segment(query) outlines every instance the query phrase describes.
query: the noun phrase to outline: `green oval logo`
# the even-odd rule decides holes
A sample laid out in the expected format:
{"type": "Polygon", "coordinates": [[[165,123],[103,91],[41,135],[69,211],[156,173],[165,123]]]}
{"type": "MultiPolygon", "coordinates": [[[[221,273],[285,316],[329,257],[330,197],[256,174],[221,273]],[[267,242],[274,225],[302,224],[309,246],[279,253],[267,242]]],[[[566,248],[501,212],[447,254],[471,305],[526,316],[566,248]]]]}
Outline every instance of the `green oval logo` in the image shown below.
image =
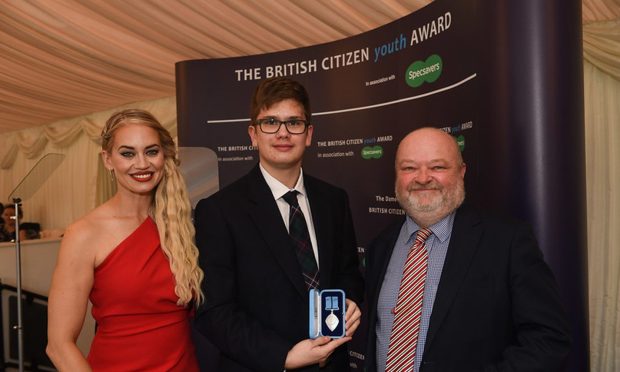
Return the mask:
{"type": "Polygon", "coordinates": [[[411,87],[416,88],[420,86],[425,82],[431,83],[437,80],[441,74],[443,65],[441,57],[439,55],[433,54],[426,59],[426,61],[415,61],[407,68],[405,76],[406,83],[411,87]]]}
{"type": "Polygon", "coordinates": [[[462,135],[460,135],[456,137],[456,140],[460,151],[463,152],[465,148],[465,137],[462,135]]]}
{"type": "Polygon", "coordinates": [[[361,151],[361,155],[363,159],[379,159],[382,157],[383,153],[383,149],[380,145],[376,145],[374,146],[367,146],[363,147],[361,151]]]}

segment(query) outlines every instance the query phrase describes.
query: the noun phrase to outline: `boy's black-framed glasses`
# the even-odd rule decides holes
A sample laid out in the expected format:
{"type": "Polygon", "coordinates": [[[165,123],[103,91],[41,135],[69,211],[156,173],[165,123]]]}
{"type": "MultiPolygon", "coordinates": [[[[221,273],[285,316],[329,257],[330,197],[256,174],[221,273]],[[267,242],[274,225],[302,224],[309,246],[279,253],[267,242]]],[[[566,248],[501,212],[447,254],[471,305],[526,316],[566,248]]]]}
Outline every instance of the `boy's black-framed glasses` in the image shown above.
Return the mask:
{"type": "Polygon", "coordinates": [[[280,120],[271,116],[266,118],[255,119],[255,125],[259,126],[261,131],[265,133],[270,134],[277,133],[283,123],[288,133],[293,134],[302,134],[305,132],[308,125],[308,121],[301,119],[294,119],[280,120]]]}

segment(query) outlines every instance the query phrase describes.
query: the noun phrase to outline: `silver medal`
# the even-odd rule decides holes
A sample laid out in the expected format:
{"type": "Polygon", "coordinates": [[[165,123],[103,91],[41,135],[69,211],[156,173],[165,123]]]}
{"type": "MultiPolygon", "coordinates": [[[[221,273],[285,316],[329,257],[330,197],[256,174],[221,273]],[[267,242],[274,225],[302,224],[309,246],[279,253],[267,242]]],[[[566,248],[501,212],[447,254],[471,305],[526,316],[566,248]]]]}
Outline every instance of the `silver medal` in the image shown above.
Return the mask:
{"type": "Polygon", "coordinates": [[[330,331],[334,331],[338,325],[339,324],[339,320],[337,316],[333,314],[333,309],[332,312],[326,317],[325,322],[330,331]]]}

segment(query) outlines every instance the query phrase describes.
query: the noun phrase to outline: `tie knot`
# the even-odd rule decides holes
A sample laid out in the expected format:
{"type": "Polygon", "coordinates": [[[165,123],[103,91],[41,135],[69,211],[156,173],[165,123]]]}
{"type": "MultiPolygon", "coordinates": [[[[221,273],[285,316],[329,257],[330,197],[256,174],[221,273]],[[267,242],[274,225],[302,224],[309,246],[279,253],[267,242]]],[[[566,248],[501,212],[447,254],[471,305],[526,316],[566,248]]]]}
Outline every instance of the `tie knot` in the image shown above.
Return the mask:
{"type": "Polygon", "coordinates": [[[294,207],[298,207],[299,206],[297,197],[298,191],[294,190],[291,190],[282,196],[283,199],[290,205],[294,207]]]}
{"type": "Polygon", "coordinates": [[[432,231],[430,229],[426,228],[425,228],[417,231],[415,240],[417,241],[415,242],[423,243],[432,235],[432,231]]]}

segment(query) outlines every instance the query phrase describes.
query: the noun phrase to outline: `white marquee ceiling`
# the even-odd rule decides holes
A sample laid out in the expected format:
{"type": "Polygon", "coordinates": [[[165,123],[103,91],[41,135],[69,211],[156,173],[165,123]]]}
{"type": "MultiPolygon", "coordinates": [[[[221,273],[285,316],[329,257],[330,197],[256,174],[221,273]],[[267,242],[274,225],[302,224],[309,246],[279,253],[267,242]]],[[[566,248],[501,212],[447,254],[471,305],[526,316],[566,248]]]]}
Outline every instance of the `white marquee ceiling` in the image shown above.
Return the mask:
{"type": "MultiPolygon", "coordinates": [[[[9,132],[108,109],[130,103],[175,95],[174,62],[190,59],[215,58],[257,54],[307,46],[337,40],[367,31],[404,16],[431,2],[432,0],[211,0],[0,0],[0,133],[9,132]]],[[[618,0],[584,0],[584,20],[616,18],[620,15],[618,0]]]]}

